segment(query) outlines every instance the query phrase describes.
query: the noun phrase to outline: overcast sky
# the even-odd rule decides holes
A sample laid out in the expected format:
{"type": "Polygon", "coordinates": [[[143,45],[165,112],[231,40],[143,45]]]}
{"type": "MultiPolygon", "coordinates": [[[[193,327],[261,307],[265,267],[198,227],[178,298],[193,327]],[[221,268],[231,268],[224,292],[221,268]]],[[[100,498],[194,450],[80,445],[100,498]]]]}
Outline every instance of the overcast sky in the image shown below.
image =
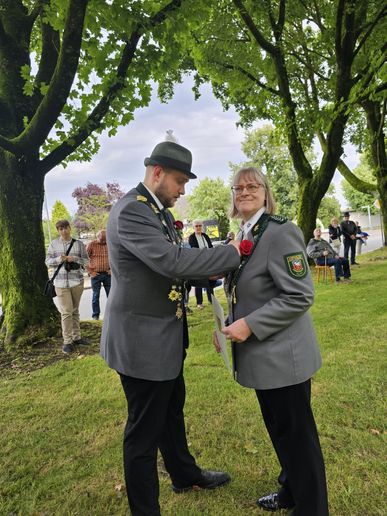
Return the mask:
{"type": "MultiPolygon", "coordinates": [[[[116,136],[110,138],[103,134],[100,139],[101,149],[90,163],[70,163],[65,170],[60,165],[46,175],[45,186],[48,206],[50,213],[55,200],[61,200],[73,215],[78,207],[71,194],[77,186],[84,186],[89,182],[105,186],[107,182],[118,182],[123,190],[127,191],[138,184],[143,179],[144,171],[143,159],[149,156],[154,146],[165,138],[166,131],[172,129],[180,144],[189,148],[193,154],[193,170],[199,179],[190,181],[186,189],[189,194],[203,177],[220,177],[227,181],[230,175],[229,161],[237,163],[244,161],[245,157],[241,150],[241,143],[244,137],[244,129],[237,128],[238,114],[233,110],[223,111],[221,104],[213,95],[209,86],[201,87],[202,97],[196,102],[191,89],[192,83],[189,78],[182,84],[176,86],[174,98],[167,104],[163,104],[154,96],[149,106],[135,112],[135,120],[125,127],[119,129],[116,136]]],[[[345,148],[347,166],[354,167],[358,162],[358,157],[352,148],[345,148]]],[[[342,177],[336,173],[334,180],[336,188],[336,196],[344,208],[345,202],[338,187],[342,177]]]]}

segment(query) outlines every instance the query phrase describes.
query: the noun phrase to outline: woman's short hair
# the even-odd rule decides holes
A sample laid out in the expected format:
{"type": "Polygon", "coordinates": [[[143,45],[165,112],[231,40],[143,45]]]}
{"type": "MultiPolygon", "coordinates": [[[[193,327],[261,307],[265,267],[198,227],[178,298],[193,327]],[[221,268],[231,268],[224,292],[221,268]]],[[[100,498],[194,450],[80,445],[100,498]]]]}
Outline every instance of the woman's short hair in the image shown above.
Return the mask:
{"type": "Polygon", "coordinates": [[[203,220],[199,219],[194,219],[196,220],[193,220],[192,224],[193,226],[198,225],[204,226],[203,225],[203,220]]]}
{"type": "MultiPolygon", "coordinates": [[[[265,190],[265,203],[266,213],[271,214],[275,214],[276,205],[271,189],[265,175],[263,174],[261,170],[255,167],[246,167],[240,169],[235,175],[233,179],[233,185],[237,185],[242,177],[247,177],[253,181],[259,183],[263,185],[265,190]]],[[[230,215],[231,218],[239,218],[240,216],[237,209],[235,205],[235,198],[233,194],[232,197],[230,215]]]]}
{"type": "Polygon", "coordinates": [[[339,223],[339,222],[338,218],[334,217],[330,220],[331,225],[332,224],[335,222],[339,223]]]}

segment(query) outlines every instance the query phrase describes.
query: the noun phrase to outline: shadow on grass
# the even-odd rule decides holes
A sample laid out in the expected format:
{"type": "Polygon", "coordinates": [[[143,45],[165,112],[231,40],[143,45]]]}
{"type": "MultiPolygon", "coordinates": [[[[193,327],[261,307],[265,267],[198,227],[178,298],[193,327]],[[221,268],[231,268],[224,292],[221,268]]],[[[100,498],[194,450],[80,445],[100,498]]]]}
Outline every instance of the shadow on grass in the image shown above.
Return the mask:
{"type": "Polygon", "coordinates": [[[90,344],[86,346],[76,346],[74,353],[68,354],[62,353],[62,345],[63,343],[61,335],[21,348],[16,348],[10,352],[0,352],[0,379],[10,379],[22,374],[29,373],[47,366],[62,360],[75,360],[87,355],[93,355],[99,353],[100,338],[102,325],[99,321],[91,321],[89,322],[81,322],[81,329],[82,337],[90,344]]]}

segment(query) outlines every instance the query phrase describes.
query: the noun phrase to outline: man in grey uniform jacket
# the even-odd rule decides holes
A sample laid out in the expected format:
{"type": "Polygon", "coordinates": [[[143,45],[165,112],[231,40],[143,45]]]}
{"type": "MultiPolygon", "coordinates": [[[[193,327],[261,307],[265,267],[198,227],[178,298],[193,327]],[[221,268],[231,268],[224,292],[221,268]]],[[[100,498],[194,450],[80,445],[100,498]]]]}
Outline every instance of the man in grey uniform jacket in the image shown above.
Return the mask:
{"type": "Polygon", "coordinates": [[[105,314],[101,340],[101,354],[109,366],[119,373],[128,404],[128,417],[124,437],[124,469],[129,506],[134,516],[160,516],[157,464],[157,449],[160,449],[175,492],[187,491],[194,486],[210,489],[228,482],[230,478],[226,473],[201,470],[188,450],[183,412],[185,393],[183,362],[188,341],[187,323],[183,303],[184,290],[183,279],[204,278],[234,269],[239,263],[238,244],[210,249],[182,249],[172,216],[165,208],[172,207],[183,191],[189,178],[197,178],[191,171],[192,156],[189,150],[173,142],[164,142],[157,145],[149,158],[145,159],[146,172],[145,180],[116,203],[110,214],[107,230],[107,238],[112,277],[112,283],[105,314]]]}

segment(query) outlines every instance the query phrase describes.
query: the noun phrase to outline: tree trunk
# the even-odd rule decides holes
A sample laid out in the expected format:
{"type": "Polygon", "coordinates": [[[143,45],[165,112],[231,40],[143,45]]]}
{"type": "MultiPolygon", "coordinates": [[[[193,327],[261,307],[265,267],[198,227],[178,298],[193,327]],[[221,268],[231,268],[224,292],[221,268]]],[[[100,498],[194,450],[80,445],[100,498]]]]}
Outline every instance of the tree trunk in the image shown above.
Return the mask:
{"type": "Polygon", "coordinates": [[[8,152],[0,150],[0,236],[1,248],[0,271],[0,287],[3,315],[0,322],[0,347],[4,346],[8,349],[13,346],[33,342],[54,334],[59,330],[59,320],[58,313],[52,300],[43,296],[42,292],[48,277],[45,261],[45,251],[42,224],[42,211],[44,191],[44,177],[36,173],[32,163],[21,163],[8,152]]]}
{"type": "Polygon", "coordinates": [[[377,187],[379,195],[383,235],[383,245],[387,246],[387,160],[385,144],[385,137],[383,129],[384,124],[385,114],[380,103],[375,101],[365,101],[362,105],[367,117],[367,127],[369,132],[371,144],[371,151],[372,161],[375,168],[377,183],[377,187]]]}
{"type": "Polygon", "coordinates": [[[382,223],[383,241],[383,245],[387,247],[387,196],[386,189],[382,190],[378,189],[380,196],[380,201],[381,219],[382,223]]]}
{"type": "Polygon", "coordinates": [[[321,200],[325,193],[325,191],[317,190],[312,179],[299,180],[299,198],[297,210],[297,224],[303,232],[306,245],[313,236],[313,232],[316,227],[316,223],[317,215],[321,200]]]}

